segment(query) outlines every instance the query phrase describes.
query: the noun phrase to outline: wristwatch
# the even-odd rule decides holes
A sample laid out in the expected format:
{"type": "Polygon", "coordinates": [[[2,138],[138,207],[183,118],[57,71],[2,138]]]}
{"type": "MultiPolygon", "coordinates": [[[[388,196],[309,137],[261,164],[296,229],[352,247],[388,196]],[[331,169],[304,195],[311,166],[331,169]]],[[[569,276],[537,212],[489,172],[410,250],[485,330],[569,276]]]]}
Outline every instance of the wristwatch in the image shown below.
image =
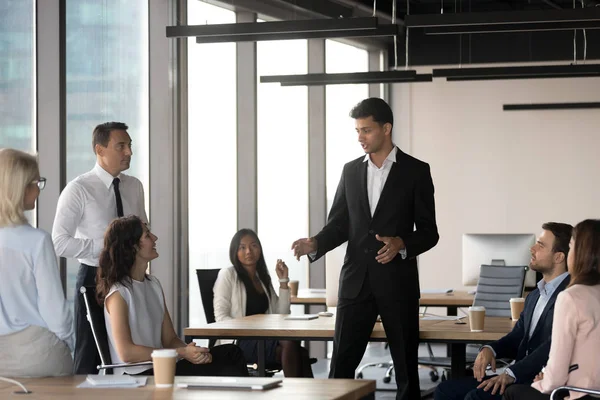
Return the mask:
{"type": "Polygon", "coordinates": [[[291,280],[288,278],[280,278],[279,281],[281,283],[287,283],[291,280]]]}

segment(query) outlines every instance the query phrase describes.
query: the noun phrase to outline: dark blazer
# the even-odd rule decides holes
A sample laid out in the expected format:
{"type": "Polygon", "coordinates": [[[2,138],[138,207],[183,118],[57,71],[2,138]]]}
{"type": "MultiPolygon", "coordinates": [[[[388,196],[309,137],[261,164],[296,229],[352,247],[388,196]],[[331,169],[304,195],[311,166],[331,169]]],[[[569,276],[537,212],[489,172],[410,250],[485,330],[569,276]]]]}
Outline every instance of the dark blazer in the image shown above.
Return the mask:
{"type": "Polygon", "coordinates": [[[373,291],[380,295],[392,295],[396,296],[411,295],[419,296],[419,288],[416,256],[434,247],[439,239],[435,217],[434,190],[429,165],[397,149],[396,161],[392,166],[373,216],[371,218],[367,189],[367,169],[368,163],[363,156],[345,164],[326,225],[315,237],[318,247],[317,253],[313,261],[319,258],[329,251],[348,241],[347,249],[340,275],[339,297],[352,299],[358,295],[367,274],[373,291]],[[382,236],[397,236],[403,239],[407,249],[407,257],[404,261],[399,254],[388,264],[379,264],[375,259],[377,252],[384,244],[375,238],[376,233],[382,236]]]}
{"type": "Polygon", "coordinates": [[[540,296],[539,289],[533,290],[526,298],[523,312],[511,332],[499,340],[489,344],[494,349],[497,358],[510,358],[517,362],[509,367],[516,377],[517,383],[530,384],[536,376],[547,363],[550,350],[555,301],[559,293],[567,287],[570,281],[570,276],[567,276],[554,292],[545,307],[530,339],[529,331],[535,307],[540,296]]]}

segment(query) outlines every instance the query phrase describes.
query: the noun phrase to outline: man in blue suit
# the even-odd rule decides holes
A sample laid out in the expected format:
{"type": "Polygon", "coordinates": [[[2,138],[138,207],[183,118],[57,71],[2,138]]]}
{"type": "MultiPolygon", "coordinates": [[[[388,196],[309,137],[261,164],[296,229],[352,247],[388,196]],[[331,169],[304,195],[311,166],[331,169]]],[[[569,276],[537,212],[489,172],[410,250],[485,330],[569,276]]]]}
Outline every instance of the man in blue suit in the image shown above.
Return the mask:
{"type": "Polygon", "coordinates": [[[544,276],[538,283],[537,288],[526,297],[524,309],[512,331],[504,337],[481,348],[473,367],[473,377],[446,381],[438,385],[434,394],[434,400],[500,400],[505,388],[514,383],[530,384],[547,362],[550,350],[554,305],[558,293],[566,288],[569,282],[566,262],[572,230],[572,225],[550,222],[542,226],[543,230],[536,243],[531,249],[530,267],[544,276]],[[509,367],[501,375],[486,376],[486,369],[489,364],[493,372],[496,372],[496,358],[505,358],[514,359],[515,363],[509,367]]]}

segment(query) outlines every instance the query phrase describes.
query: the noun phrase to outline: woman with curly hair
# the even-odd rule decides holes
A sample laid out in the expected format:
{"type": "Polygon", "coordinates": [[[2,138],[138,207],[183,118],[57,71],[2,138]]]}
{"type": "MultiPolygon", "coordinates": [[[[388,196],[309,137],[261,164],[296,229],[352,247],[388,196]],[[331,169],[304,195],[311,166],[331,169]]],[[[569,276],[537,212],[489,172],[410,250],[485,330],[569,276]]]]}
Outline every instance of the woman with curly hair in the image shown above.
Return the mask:
{"type": "MultiPolygon", "coordinates": [[[[114,363],[132,363],[150,360],[153,349],[174,348],[180,358],[176,367],[176,376],[248,376],[247,366],[241,350],[235,345],[218,346],[211,349],[196,346],[194,342],[186,344],[175,333],[170,315],[167,309],[161,284],[157,278],[146,273],[149,261],[157,258],[156,244],[157,238],[137,216],[129,216],[116,219],[109,226],[105,234],[103,251],[100,256],[97,280],[97,296],[100,303],[104,303],[105,324],[109,339],[110,354],[114,363]]],[[[153,373],[151,366],[135,366],[115,369],[115,374],[140,374],[149,375],[153,373]]]]}

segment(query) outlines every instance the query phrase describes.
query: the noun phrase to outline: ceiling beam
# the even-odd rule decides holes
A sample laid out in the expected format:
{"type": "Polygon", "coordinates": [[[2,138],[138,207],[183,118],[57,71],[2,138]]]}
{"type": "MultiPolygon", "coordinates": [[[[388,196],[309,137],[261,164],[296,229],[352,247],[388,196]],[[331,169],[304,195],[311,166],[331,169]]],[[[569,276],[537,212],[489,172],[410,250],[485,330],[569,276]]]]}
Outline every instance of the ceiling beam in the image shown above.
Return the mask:
{"type": "Polygon", "coordinates": [[[473,33],[508,32],[533,31],[567,30],[578,29],[600,29],[600,7],[581,9],[544,10],[524,11],[494,12],[478,12],[466,13],[406,15],[405,20],[406,26],[410,28],[425,28],[427,34],[450,34],[473,33]]]}

